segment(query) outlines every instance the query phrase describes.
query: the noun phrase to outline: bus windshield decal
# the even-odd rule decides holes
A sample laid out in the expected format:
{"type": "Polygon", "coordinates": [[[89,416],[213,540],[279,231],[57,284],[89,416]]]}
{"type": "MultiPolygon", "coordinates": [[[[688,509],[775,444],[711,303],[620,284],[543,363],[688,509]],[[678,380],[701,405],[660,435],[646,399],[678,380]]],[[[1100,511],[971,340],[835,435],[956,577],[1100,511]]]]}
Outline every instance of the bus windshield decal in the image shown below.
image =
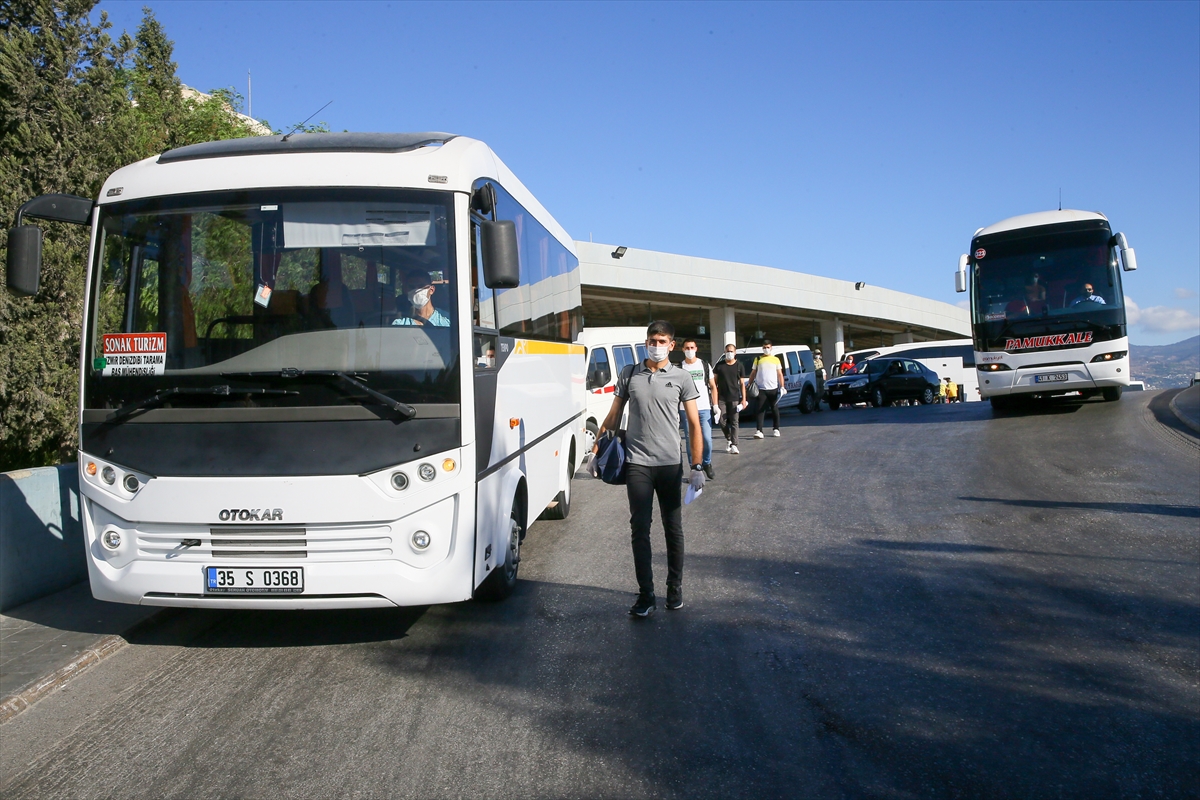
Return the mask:
{"type": "Polygon", "coordinates": [[[1021,338],[1008,338],[1004,350],[1039,349],[1051,347],[1070,346],[1089,344],[1093,341],[1093,331],[1085,332],[1021,338]]]}

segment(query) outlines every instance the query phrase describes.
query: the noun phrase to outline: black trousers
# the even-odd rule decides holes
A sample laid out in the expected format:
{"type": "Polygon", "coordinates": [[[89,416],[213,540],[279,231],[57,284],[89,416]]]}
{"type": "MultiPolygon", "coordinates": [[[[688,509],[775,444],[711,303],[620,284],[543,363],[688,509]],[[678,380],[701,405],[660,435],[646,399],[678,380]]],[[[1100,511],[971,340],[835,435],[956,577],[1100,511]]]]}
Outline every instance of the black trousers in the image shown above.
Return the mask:
{"type": "Polygon", "coordinates": [[[757,430],[762,432],[765,415],[769,410],[772,413],[773,425],[776,430],[780,427],[780,413],[778,407],[779,389],[770,390],[760,389],[756,418],[757,430]]]}
{"type": "Polygon", "coordinates": [[[666,541],[668,567],[667,586],[681,586],[684,561],[684,543],[681,512],[682,501],[681,490],[683,468],[681,462],[674,465],[656,467],[628,464],[626,485],[630,511],[631,539],[637,583],[640,593],[654,595],[654,583],[650,535],[654,498],[657,494],[666,541]]]}
{"type": "Polygon", "coordinates": [[[721,427],[724,434],[728,441],[735,446],[738,446],[739,424],[739,415],[737,409],[737,405],[740,400],[731,401],[719,399],[718,405],[721,415],[721,427]]]}

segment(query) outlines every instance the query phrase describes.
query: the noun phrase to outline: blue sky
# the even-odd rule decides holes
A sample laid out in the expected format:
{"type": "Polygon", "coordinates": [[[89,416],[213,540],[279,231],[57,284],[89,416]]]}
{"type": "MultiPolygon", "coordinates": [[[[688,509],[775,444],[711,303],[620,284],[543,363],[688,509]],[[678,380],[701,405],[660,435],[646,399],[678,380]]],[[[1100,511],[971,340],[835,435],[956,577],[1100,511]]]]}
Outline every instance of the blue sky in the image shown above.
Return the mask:
{"type": "Polygon", "coordinates": [[[372,131],[444,130],[488,141],[574,238],[773,266],[879,285],[955,303],[952,274],[975,229],[1013,215],[1057,207],[1060,187],[1063,206],[1104,212],[1137,250],[1140,270],[1126,275],[1134,344],[1164,344],[1197,334],[1200,323],[1200,3],[638,3],[158,2],[105,0],[101,4],[118,30],[135,30],[148,4],[174,41],[181,80],[200,90],[231,86],[246,94],[247,70],[253,74],[253,114],[279,128],[298,123],[329,100],[334,102],[317,117],[335,130],[372,131]]]}

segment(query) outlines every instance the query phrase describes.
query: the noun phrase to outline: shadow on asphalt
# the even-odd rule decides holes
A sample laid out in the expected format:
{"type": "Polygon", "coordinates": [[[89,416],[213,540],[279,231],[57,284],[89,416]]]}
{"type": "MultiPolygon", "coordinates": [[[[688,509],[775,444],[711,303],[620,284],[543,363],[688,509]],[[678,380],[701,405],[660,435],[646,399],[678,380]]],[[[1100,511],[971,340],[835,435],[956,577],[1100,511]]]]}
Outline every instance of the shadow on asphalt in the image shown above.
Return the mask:
{"type": "Polygon", "coordinates": [[[1191,506],[1149,503],[1111,502],[1080,502],[1045,500],[1032,500],[961,496],[957,499],[973,502],[1002,504],[1008,506],[1030,508],[1088,510],[1135,514],[1150,514],[1191,518],[1200,518],[1200,506],[1191,506]]]}
{"type": "Polygon", "coordinates": [[[665,795],[774,796],[794,794],[797,782],[832,772],[834,785],[805,784],[813,796],[1174,796],[1200,783],[1196,755],[1197,716],[1191,679],[1198,629],[1195,603],[1146,592],[1115,578],[1100,589],[1087,571],[1034,571],[975,550],[895,549],[860,545],[829,549],[816,561],[782,561],[724,556],[689,556],[689,604],[678,613],[659,612],[644,622],[624,616],[630,594],[591,587],[528,581],[503,605],[463,604],[431,608],[427,619],[438,624],[437,636],[372,646],[364,655],[397,675],[437,675],[439,691],[491,697],[495,716],[619,763],[665,795]],[[708,578],[738,587],[716,598],[699,593],[708,578]]]}
{"type": "Polygon", "coordinates": [[[1170,408],[1170,401],[1184,389],[1171,389],[1159,392],[1148,402],[1148,407],[1156,420],[1161,424],[1194,439],[1200,438],[1197,433],[1181,421],[1170,408]]]}

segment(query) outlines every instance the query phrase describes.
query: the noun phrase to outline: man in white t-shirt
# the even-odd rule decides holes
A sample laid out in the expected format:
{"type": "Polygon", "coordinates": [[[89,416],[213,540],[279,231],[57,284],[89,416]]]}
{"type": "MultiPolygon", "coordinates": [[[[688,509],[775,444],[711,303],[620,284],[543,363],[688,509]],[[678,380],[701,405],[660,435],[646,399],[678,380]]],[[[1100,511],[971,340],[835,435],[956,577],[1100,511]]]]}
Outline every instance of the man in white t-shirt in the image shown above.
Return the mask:
{"type": "MultiPolygon", "coordinates": [[[[684,359],[681,366],[692,378],[699,393],[696,404],[703,441],[703,454],[702,467],[708,480],[714,479],[714,472],[711,464],[712,442],[712,410],[717,407],[716,381],[707,363],[697,358],[698,343],[693,339],[685,339],[683,345],[684,359]]],[[[680,423],[684,432],[685,440],[690,441],[690,433],[686,413],[681,402],[680,407],[680,423]]]]}
{"type": "Polygon", "coordinates": [[[771,412],[774,426],[773,437],[780,437],[780,415],[778,407],[778,399],[786,392],[781,360],[772,355],[772,341],[764,340],[762,347],[762,354],[755,359],[749,380],[759,388],[758,405],[756,416],[757,429],[754,438],[759,439],[764,438],[763,425],[766,413],[771,412]]]}

